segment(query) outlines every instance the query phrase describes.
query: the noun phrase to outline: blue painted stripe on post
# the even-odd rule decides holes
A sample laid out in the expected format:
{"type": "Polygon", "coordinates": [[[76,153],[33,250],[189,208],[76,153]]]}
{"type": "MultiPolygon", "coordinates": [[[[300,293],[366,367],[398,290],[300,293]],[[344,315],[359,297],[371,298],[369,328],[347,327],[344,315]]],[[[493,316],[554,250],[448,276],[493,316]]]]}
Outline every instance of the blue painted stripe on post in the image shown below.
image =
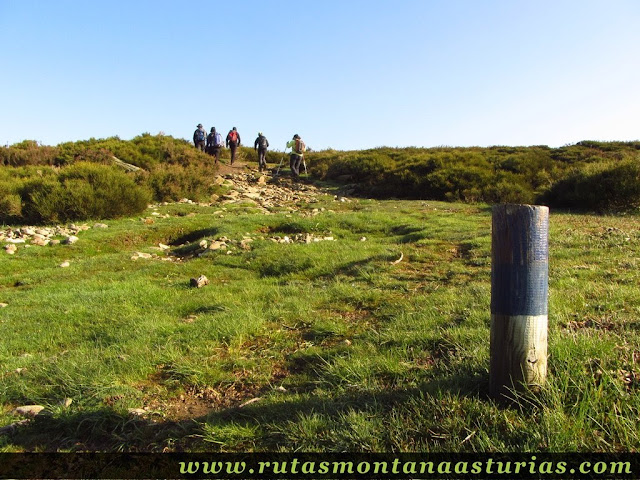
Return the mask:
{"type": "Polygon", "coordinates": [[[527,265],[505,264],[492,266],[492,280],[491,313],[502,315],[527,315],[531,316],[548,314],[548,261],[538,261],[527,265]]]}
{"type": "Polygon", "coordinates": [[[524,205],[497,205],[493,207],[492,230],[492,284],[491,307],[493,314],[510,316],[515,315],[546,315],[548,310],[548,259],[549,255],[548,236],[549,225],[547,208],[524,205]]]}
{"type": "Polygon", "coordinates": [[[515,265],[525,265],[529,263],[538,261],[547,262],[549,254],[548,247],[548,223],[536,222],[539,224],[527,225],[527,228],[522,228],[518,230],[513,230],[509,233],[520,235],[510,239],[512,257],[512,263],[515,265]]]}

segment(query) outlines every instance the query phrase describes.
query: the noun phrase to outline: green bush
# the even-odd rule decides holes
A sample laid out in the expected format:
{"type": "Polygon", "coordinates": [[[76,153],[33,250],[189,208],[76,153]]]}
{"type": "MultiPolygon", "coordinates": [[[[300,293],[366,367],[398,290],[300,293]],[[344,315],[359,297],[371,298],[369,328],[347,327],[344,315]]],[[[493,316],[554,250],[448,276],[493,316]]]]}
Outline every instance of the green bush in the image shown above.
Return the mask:
{"type": "Polygon", "coordinates": [[[22,204],[21,197],[10,189],[8,184],[0,183],[0,221],[5,222],[11,222],[21,217],[22,213],[22,204]]]}
{"type": "MultiPolygon", "coordinates": [[[[139,185],[146,185],[154,194],[155,200],[173,200],[185,197],[195,200],[209,198],[211,179],[218,173],[211,157],[194,148],[191,142],[162,135],[153,136],[145,133],[128,141],[115,137],[63,143],[55,147],[39,146],[35,141],[25,141],[7,148],[0,149],[0,165],[18,168],[27,168],[31,166],[51,166],[65,168],[84,162],[106,165],[113,165],[113,157],[145,170],[135,175],[135,182],[139,185]]],[[[79,209],[88,208],[87,212],[103,210],[98,207],[88,207],[88,193],[76,184],[72,190],[78,201],[74,207],[75,215],[85,215],[79,209]]],[[[33,171],[23,172],[24,178],[30,178],[34,175],[33,171]]]]}
{"type": "Polygon", "coordinates": [[[62,187],[57,179],[35,177],[26,181],[21,189],[20,193],[22,200],[22,218],[25,222],[38,224],[47,223],[52,223],[60,221],[65,215],[60,216],[60,212],[64,212],[64,195],[62,191],[62,187]]]}
{"type": "Polygon", "coordinates": [[[402,198],[497,203],[533,203],[542,199],[553,207],[579,207],[588,210],[617,210],[631,208],[636,204],[634,172],[640,155],[640,142],[581,142],[577,144],[554,149],[545,146],[517,147],[499,146],[484,148],[477,147],[463,148],[439,147],[426,149],[414,148],[393,149],[384,147],[365,151],[347,152],[331,150],[308,153],[311,174],[322,179],[349,183],[358,194],[381,198],[395,197],[402,198]],[[610,166],[601,171],[604,164],[610,166]]]}
{"type": "Polygon", "coordinates": [[[620,162],[605,162],[594,164],[572,171],[570,175],[554,184],[550,190],[540,197],[540,202],[560,208],[569,208],[579,210],[605,212],[627,211],[640,208],[640,163],[638,159],[630,158],[620,162]]]}
{"type": "Polygon", "coordinates": [[[502,175],[497,181],[486,186],[484,201],[488,203],[515,203],[530,204],[535,202],[535,194],[531,187],[516,177],[517,176],[502,175]]]}
{"type": "Polygon", "coordinates": [[[3,222],[20,217],[22,213],[22,205],[20,196],[16,194],[3,195],[5,196],[0,197],[0,218],[3,222]]]}
{"type": "MultiPolygon", "coordinates": [[[[398,198],[496,203],[522,203],[543,202],[555,208],[578,208],[586,210],[621,210],[634,208],[637,203],[637,164],[640,157],[640,142],[583,142],[558,148],[543,146],[521,147],[506,146],[457,148],[449,147],[423,148],[395,148],[383,147],[360,151],[343,151],[329,150],[308,152],[305,158],[309,173],[319,179],[349,184],[356,194],[378,198],[398,198]]],[[[215,190],[212,179],[218,174],[212,157],[194,148],[190,141],[145,133],[129,141],[116,137],[64,143],[54,147],[39,146],[36,141],[25,141],[7,148],[0,148],[0,173],[0,182],[9,180],[10,186],[0,190],[0,218],[6,221],[26,216],[44,221],[60,218],[126,214],[124,209],[101,199],[107,198],[106,187],[86,172],[77,178],[68,169],[85,162],[97,165],[112,165],[114,156],[143,170],[128,178],[142,189],[146,186],[157,202],[184,199],[207,200],[215,190]],[[69,209],[68,213],[57,207],[59,202],[69,209]],[[49,167],[62,168],[59,172],[49,167]]],[[[274,165],[283,161],[283,170],[288,171],[288,154],[269,150],[268,161],[274,165]]],[[[249,163],[258,162],[253,147],[240,147],[238,155],[249,163]]],[[[229,149],[223,149],[222,158],[229,159],[229,149]]]]}
{"type": "Polygon", "coordinates": [[[75,220],[112,218],[136,214],[144,210],[152,197],[147,189],[136,184],[128,175],[114,167],[88,163],[79,163],[62,170],[56,179],[35,177],[25,182],[20,191],[22,199],[22,220],[31,223],[49,223],[75,220]]]}
{"type": "Polygon", "coordinates": [[[217,173],[217,169],[212,165],[188,165],[184,166],[169,164],[165,164],[154,169],[148,178],[147,183],[153,193],[153,198],[158,201],[175,201],[184,198],[188,198],[193,200],[206,199],[214,190],[213,181],[217,173]]]}
{"type": "Polygon", "coordinates": [[[57,152],[57,148],[48,146],[39,146],[37,142],[33,140],[27,140],[13,145],[9,148],[0,148],[0,166],[5,166],[18,167],[34,165],[54,165],[57,152]]]}

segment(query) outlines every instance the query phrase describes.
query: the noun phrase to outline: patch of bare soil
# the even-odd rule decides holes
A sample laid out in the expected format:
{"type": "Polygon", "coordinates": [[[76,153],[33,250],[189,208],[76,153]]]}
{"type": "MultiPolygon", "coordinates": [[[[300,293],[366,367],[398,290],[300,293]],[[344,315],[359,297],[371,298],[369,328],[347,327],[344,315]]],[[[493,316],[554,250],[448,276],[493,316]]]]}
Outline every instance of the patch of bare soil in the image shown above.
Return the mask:
{"type": "Polygon", "coordinates": [[[228,158],[227,160],[218,162],[218,175],[236,174],[241,173],[252,170],[258,170],[257,162],[235,161],[233,165],[230,164],[228,158]]]}
{"type": "Polygon", "coordinates": [[[208,386],[204,387],[188,386],[183,394],[163,402],[155,399],[148,403],[149,409],[162,411],[165,420],[174,421],[190,420],[203,417],[212,412],[237,407],[246,401],[256,397],[259,393],[259,386],[240,383],[215,387],[208,386]]]}

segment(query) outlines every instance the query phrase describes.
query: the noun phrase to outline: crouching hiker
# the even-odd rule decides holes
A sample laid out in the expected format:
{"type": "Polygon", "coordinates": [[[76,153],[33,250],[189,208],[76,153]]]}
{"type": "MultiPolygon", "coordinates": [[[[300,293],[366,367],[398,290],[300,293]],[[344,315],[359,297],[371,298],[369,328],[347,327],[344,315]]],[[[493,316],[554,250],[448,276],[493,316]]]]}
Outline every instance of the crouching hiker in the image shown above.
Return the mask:
{"type": "Polygon", "coordinates": [[[293,139],[286,144],[286,148],[292,148],[290,156],[290,167],[293,179],[298,179],[300,171],[300,166],[304,160],[304,154],[306,150],[306,147],[304,142],[298,134],[293,135],[293,139]]]}
{"type": "Polygon", "coordinates": [[[258,150],[259,171],[267,170],[266,154],[269,146],[269,142],[262,132],[259,132],[257,137],[254,143],[254,150],[258,150]]]}

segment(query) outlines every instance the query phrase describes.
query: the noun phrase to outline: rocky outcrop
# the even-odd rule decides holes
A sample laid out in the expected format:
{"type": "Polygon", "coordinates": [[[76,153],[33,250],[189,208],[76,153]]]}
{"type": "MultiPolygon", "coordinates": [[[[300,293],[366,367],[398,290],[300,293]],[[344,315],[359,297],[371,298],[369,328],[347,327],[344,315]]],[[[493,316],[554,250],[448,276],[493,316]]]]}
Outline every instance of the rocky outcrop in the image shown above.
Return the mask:
{"type": "MultiPolygon", "coordinates": [[[[327,195],[326,191],[313,185],[294,181],[286,177],[272,177],[254,172],[242,172],[216,176],[211,183],[225,189],[222,195],[212,195],[211,202],[196,202],[185,197],[177,203],[218,208],[212,213],[222,219],[227,213],[227,208],[236,205],[247,205],[267,215],[277,212],[297,213],[304,216],[314,216],[326,211],[325,208],[309,208],[313,204],[318,202],[321,195],[327,195]]],[[[94,228],[109,228],[105,223],[96,223],[92,227],[86,224],[76,225],[45,227],[26,226],[20,227],[8,227],[0,231],[0,244],[6,254],[13,255],[21,249],[33,246],[42,247],[61,244],[67,246],[73,245],[79,241],[79,233],[94,228]]],[[[269,236],[255,235],[232,240],[225,237],[206,239],[202,239],[195,255],[200,255],[207,251],[221,251],[230,255],[234,250],[251,250],[251,242],[257,239],[274,241],[280,243],[307,243],[335,240],[331,235],[320,236],[309,233],[301,233],[289,236],[273,235],[269,236]]],[[[168,251],[163,255],[135,252],[130,259],[158,259],[174,261],[181,255],[171,255],[168,245],[160,244],[153,250],[168,251]]],[[[155,219],[169,218],[171,215],[157,211],[160,206],[168,206],[168,203],[149,205],[151,211],[148,217],[141,218],[143,223],[151,225],[155,223],[155,219]]],[[[352,200],[341,195],[334,195],[334,202],[348,202],[352,200]]],[[[191,212],[182,216],[195,216],[196,212],[191,212]]],[[[61,267],[70,266],[65,262],[61,267]]]]}
{"type": "MultiPolygon", "coordinates": [[[[4,243],[4,249],[6,253],[12,255],[16,253],[19,248],[27,248],[31,246],[37,246],[41,247],[60,244],[69,245],[75,244],[79,239],[78,234],[92,228],[86,224],[78,226],[73,224],[67,226],[39,227],[32,226],[12,227],[8,227],[0,231],[0,243],[4,243]]],[[[96,224],[93,228],[107,228],[107,224],[96,224]]]]}
{"type": "Polygon", "coordinates": [[[115,156],[111,156],[111,158],[114,164],[121,167],[126,170],[130,172],[137,172],[143,170],[143,169],[137,166],[128,163],[123,161],[115,156]]]}
{"type": "MultiPolygon", "coordinates": [[[[248,173],[235,173],[213,178],[212,184],[228,189],[223,195],[212,195],[212,202],[195,202],[189,199],[181,199],[179,203],[207,206],[225,206],[233,204],[246,204],[256,207],[264,213],[269,214],[284,207],[295,211],[300,205],[317,203],[319,195],[326,195],[325,191],[313,185],[303,183],[293,182],[289,179],[259,175],[250,172],[248,173]]],[[[153,205],[157,208],[161,205],[153,205]]]]}

